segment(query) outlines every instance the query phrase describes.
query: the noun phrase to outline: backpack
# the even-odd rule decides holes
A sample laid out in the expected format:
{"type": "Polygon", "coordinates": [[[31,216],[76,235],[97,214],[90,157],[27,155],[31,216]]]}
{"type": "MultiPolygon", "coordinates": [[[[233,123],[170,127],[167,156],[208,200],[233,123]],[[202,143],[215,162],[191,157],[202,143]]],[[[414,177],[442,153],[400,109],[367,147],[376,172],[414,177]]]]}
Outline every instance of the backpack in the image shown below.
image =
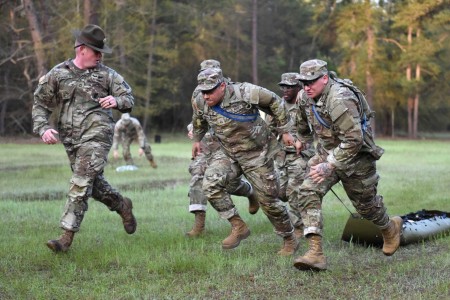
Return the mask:
{"type": "Polygon", "coordinates": [[[338,78],[335,72],[331,71],[329,74],[330,78],[342,85],[350,89],[354,93],[358,100],[360,109],[360,114],[361,124],[363,132],[364,142],[370,149],[369,152],[374,158],[378,160],[384,153],[384,149],[376,145],[373,138],[373,134],[370,125],[370,119],[375,118],[375,112],[371,110],[364,93],[357,87],[353,83],[350,79],[344,79],[338,78]]]}

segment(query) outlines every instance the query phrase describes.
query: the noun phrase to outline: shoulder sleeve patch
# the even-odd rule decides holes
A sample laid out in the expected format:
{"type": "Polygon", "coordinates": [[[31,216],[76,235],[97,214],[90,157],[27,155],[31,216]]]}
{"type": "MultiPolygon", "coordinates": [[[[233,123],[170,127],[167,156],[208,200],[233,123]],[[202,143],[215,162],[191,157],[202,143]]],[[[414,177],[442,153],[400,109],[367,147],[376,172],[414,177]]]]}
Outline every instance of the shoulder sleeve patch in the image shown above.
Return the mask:
{"type": "Polygon", "coordinates": [[[337,120],[341,115],[345,113],[348,109],[346,106],[341,103],[339,103],[335,106],[334,106],[330,112],[330,115],[333,121],[337,120]]]}
{"type": "Polygon", "coordinates": [[[250,90],[250,103],[253,104],[258,104],[259,102],[259,95],[260,89],[255,87],[252,87],[250,90]]]}
{"type": "Polygon", "coordinates": [[[116,71],[114,75],[114,83],[118,84],[122,84],[123,81],[124,83],[124,79],[120,74],[119,75],[116,71]]]}

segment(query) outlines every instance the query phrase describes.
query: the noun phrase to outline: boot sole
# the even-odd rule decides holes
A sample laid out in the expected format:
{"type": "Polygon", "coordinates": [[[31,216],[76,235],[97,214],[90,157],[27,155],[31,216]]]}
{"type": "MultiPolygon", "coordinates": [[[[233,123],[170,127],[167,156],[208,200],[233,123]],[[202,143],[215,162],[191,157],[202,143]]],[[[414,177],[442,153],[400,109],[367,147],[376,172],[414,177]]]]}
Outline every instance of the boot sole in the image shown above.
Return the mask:
{"type": "Polygon", "coordinates": [[[259,207],[255,209],[250,209],[249,207],[249,213],[253,215],[257,213],[259,211],[259,207]]]}
{"type": "Polygon", "coordinates": [[[222,248],[227,250],[236,248],[237,247],[238,247],[241,241],[249,237],[250,235],[250,230],[248,230],[247,233],[246,233],[240,237],[239,241],[237,243],[230,245],[222,245],[222,248]]]}
{"type": "Polygon", "coordinates": [[[294,263],[294,267],[295,267],[300,270],[305,271],[326,271],[326,265],[322,264],[315,265],[311,265],[305,262],[301,261],[297,261],[295,262],[294,263]]]}
{"type": "Polygon", "coordinates": [[[49,249],[56,253],[68,251],[66,250],[68,249],[64,250],[58,242],[51,240],[47,242],[46,245],[49,249]]]}

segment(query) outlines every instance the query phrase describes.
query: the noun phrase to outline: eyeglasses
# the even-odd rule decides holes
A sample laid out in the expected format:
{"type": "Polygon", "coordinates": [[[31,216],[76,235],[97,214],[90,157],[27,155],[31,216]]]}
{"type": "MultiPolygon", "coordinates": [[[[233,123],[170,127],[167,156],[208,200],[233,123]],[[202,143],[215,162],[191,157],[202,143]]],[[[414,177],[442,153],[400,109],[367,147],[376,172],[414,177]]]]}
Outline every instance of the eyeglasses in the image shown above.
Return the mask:
{"type": "Polygon", "coordinates": [[[308,87],[312,85],[321,78],[324,76],[321,76],[317,78],[312,80],[307,80],[301,81],[303,85],[304,86],[308,86],[308,87]]]}
{"type": "Polygon", "coordinates": [[[279,86],[279,87],[281,91],[286,91],[294,89],[298,87],[298,85],[291,86],[287,85],[283,85],[279,86]]]}
{"type": "Polygon", "coordinates": [[[203,92],[203,90],[200,92],[204,95],[209,95],[213,93],[214,93],[215,90],[220,86],[221,82],[219,82],[215,87],[209,90],[204,90],[203,92]]]}

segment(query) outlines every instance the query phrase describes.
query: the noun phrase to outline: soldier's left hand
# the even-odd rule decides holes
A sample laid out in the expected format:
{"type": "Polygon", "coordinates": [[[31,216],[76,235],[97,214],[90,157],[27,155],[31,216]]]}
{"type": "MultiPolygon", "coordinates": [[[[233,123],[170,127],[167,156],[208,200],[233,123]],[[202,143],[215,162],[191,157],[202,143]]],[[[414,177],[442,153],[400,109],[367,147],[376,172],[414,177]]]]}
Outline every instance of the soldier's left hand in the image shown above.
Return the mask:
{"type": "Polygon", "coordinates": [[[303,145],[301,141],[300,140],[296,140],[294,146],[295,146],[297,155],[299,155],[300,154],[302,149],[303,149],[303,145]]]}
{"type": "Polygon", "coordinates": [[[192,148],[192,159],[194,159],[201,151],[201,149],[200,142],[194,142],[192,148]]]}
{"type": "Polygon", "coordinates": [[[113,96],[109,95],[103,98],[99,98],[99,104],[100,104],[102,108],[113,108],[117,107],[117,102],[115,98],[113,96]]]}
{"type": "Polygon", "coordinates": [[[144,154],[144,150],[141,148],[139,148],[139,156],[142,156],[144,154]]]}
{"type": "Polygon", "coordinates": [[[331,164],[327,162],[323,162],[314,166],[311,166],[309,174],[309,176],[314,182],[319,183],[323,182],[327,177],[331,176],[334,170],[334,168],[331,164]]]}

